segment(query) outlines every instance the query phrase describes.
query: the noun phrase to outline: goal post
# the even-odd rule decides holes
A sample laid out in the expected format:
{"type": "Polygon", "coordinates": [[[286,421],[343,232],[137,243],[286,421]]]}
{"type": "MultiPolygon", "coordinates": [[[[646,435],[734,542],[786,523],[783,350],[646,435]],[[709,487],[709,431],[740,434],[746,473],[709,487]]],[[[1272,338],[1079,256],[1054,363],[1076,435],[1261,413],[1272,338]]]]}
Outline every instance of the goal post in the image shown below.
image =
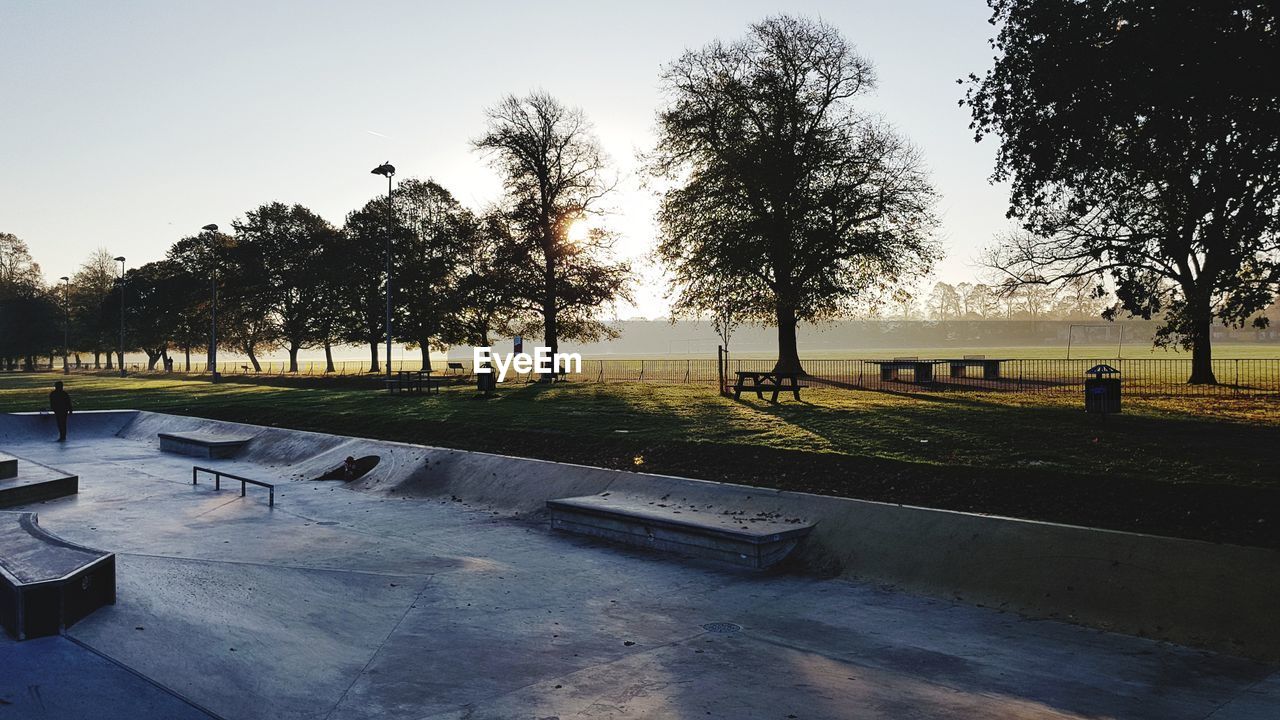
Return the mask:
{"type": "Polygon", "coordinates": [[[1124,340],[1123,333],[1124,328],[1123,325],[1113,324],[1071,324],[1069,327],[1068,339],[1066,353],[1066,359],[1071,359],[1072,346],[1076,328],[1106,328],[1108,336],[1113,328],[1118,330],[1117,352],[1116,357],[1117,360],[1122,357],[1123,344],[1124,340]]]}

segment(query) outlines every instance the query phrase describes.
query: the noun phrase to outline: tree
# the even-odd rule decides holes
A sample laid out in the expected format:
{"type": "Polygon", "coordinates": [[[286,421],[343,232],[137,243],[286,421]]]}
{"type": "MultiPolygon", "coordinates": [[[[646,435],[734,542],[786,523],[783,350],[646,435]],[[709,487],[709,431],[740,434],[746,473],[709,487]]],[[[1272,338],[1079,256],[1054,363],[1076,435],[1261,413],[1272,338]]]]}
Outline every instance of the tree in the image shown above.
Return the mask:
{"type": "Polygon", "coordinates": [[[178,268],[177,286],[173,291],[172,302],[182,309],[174,328],[175,339],[184,352],[188,369],[190,369],[190,352],[192,347],[204,347],[206,351],[206,362],[211,363],[213,359],[209,342],[210,338],[213,285],[215,281],[221,304],[218,339],[219,347],[232,347],[226,342],[229,335],[222,330],[228,317],[225,313],[231,252],[236,240],[231,235],[216,231],[203,231],[199,235],[184,237],[172,245],[165,256],[178,268]]]}
{"type": "Polygon", "coordinates": [[[519,310],[538,319],[527,323],[528,330],[541,331],[546,345],[555,353],[561,338],[588,341],[615,334],[597,316],[602,308],[621,298],[628,298],[629,264],[612,261],[613,235],[599,226],[570,238],[570,230],[599,212],[598,204],[614,187],[605,177],[608,162],[582,110],[568,108],[549,95],[537,91],[523,98],[508,96],[487,111],[488,129],[472,145],[487,156],[502,178],[505,192],[504,210],[512,244],[503,254],[512,264],[510,269],[519,310]]]}
{"type": "Polygon", "coordinates": [[[52,348],[62,343],[61,331],[63,313],[55,295],[45,289],[39,266],[32,258],[25,242],[13,234],[0,233],[0,363],[12,370],[20,358],[24,370],[35,370],[37,356],[49,353],[52,348]]]}
{"type": "Polygon", "coordinates": [[[932,319],[944,321],[959,319],[963,314],[963,300],[956,287],[944,282],[936,282],[926,302],[928,314],[932,319]]]}
{"type": "Polygon", "coordinates": [[[119,317],[111,318],[103,311],[104,304],[116,288],[116,269],[112,254],[104,248],[98,248],[92,252],[71,280],[72,346],[93,352],[95,369],[101,367],[101,355],[106,352],[107,370],[113,367],[110,349],[115,343],[119,317]]]}
{"type": "Polygon", "coordinates": [[[658,115],[658,143],[650,158],[650,173],[673,185],[661,197],[659,256],[674,273],[675,313],[695,315],[713,311],[715,297],[704,291],[708,287],[729,287],[746,303],[738,308],[743,319],[778,326],[778,372],[802,372],[796,341],[796,323],[820,321],[848,313],[856,301],[887,293],[900,282],[927,271],[938,252],[932,240],[934,194],[916,151],[887,125],[852,107],[852,101],[874,88],[874,70],[833,27],[821,22],[781,15],[751,26],[746,38],[730,44],[715,42],[684,55],[663,70],[661,83],[669,99],[658,115]]]}
{"type": "Polygon", "coordinates": [[[218,258],[220,277],[225,278],[225,290],[220,292],[218,312],[219,322],[219,342],[246,355],[256,372],[262,370],[257,354],[270,351],[280,346],[282,337],[280,324],[274,301],[280,292],[273,284],[272,271],[267,262],[267,244],[258,241],[251,231],[242,232],[238,229],[232,242],[225,248],[227,256],[218,258]]]}
{"type": "Polygon", "coordinates": [[[395,195],[396,220],[403,226],[400,272],[395,304],[398,311],[395,328],[401,338],[421,348],[423,369],[431,370],[430,351],[447,349],[451,318],[463,309],[463,292],[458,283],[462,263],[471,253],[471,249],[479,240],[478,220],[444,188],[433,181],[408,180],[401,182],[395,195]]]}
{"type": "Polygon", "coordinates": [[[317,214],[298,204],[290,206],[273,201],[245,214],[245,219],[234,224],[242,254],[249,251],[261,257],[265,275],[262,291],[255,299],[270,309],[280,339],[289,353],[289,372],[298,372],[298,354],[301,349],[322,344],[324,339],[325,306],[329,301],[324,292],[323,282],[326,269],[320,265],[327,257],[322,250],[335,242],[338,231],[317,214]]]}
{"type": "Polygon", "coordinates": [[[515,282],[513,269],[518,266],[517,259],[524,255],[513,237],[505,213],[492,210],[479,219],[473,243],[464,248],[465,256],[459,266],[456,280],[456,310],[448,319],[443,339],[452,344],[466,344],[483,347],[490,346],[492,333],[507,335],[517,334],[515,328],[520,294],[515,282]]]}
{"type": "MultiPolygon", "coordinates": [[[[385,306],[386,298],[385,271],[388,224],[387,198],[381,197],[369,201],[364,207],[348,214],[341,237],[334,239],[341,249],[333,258],[340,261],[346,280],[340,285],[341,294],[336,298],[346,310],[340,319],[340,334],[348,342],[367,343],[370,349],[370,373],[380,372],[379,343],[385,336],[385,306]]],[[[402,253],[394,252],[394,247],[404,243],[404,238],[393,238],[393,257],[402,257],[402,253]]]]}
{"type": "Polygon", "coordinates": [[[1144,2],[1069,2],[1065,0],[989,0],[998,34],[992,43],[999,56],[984,77],[971,76],[965,103],[971,108],[976,139],[994,134],[1001,142],[993,180],[1011,182],[1010,212],[1030,232],[1008,236],[992,250],[987,263],[1005,273],[1012,284],[1052,283],[1075,278],[1110,278],[1122,311],[1147,319],[1160,316],[1157,344],[1176,343],[1192,349],[1191,383],[1213,383],[1211,329],[1215,320],[1238,327],[1268,303],[1280,282],[1280,86],[1273,66],[1280,53],[1280,22],[1275,4],[1244,0],[1144,2]]]}

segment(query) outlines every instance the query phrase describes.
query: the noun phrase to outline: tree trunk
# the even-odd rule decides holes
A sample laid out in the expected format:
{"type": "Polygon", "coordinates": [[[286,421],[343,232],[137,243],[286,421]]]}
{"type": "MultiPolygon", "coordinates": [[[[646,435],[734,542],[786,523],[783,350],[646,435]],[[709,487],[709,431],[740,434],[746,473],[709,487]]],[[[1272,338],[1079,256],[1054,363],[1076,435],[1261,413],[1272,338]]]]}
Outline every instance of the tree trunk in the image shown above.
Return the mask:
{"type": "Polygon", "coordinates": [[[324,347],[326,363],[326,373],[332,373],[336,370],[333,359],[331,343],[327,338],[324,343],[324,347]]]}
{"type": "Polygon", "coordinates": [[[245,353],[248,357],[255,373],[261,372],[261,366],[255,354],[255,348],[252,344],[245,347],[245,353]]]}
{"type": "MultiPolygon", "coordinates": [[[[545,253],[543,311],[544,325],[544,342],[549,349],[553,358],[558,351],[558,327],[556,302],[557,296],[554,249],[554,239],[549,228],[545,230],[550,242],[544,244],[545,253]]],[[[553,366],[551,374],[540,379],[540,381],[554,381],[556,377],[553,366]]]]}
{"type": "Polygon", "coordinates": [[[1196,312],[1192,320],[1192,369],[1188,384],[1217,384],[1212,365],[1211,333],[1212,323],[1212,313],[1206,308],[1196,312]]]}
{"type": "Polygon", "coordinates": [[[378,343],[378,338],[375,336],[371,336],[369,341],[370,345],[371,356],[370,373],[380,373],[380,368],[378,352],[379,348],[378,343]]]}
{"type": "Polygon", "coordinates": [[[432,370],[430,355],[429,345],[427,341],[423,341],[420,345],[422,357],[422,369],[428,371],[432,370]]]}
{"type": "Polygon", "coordinates": [[[191,370],[191,347],[189,344],[184,347],[185,359],[185,371],[189,373],[191,370]]]}
{"type": "Polygon", "coordinates": [[[289,373],[298,373],[298,368],[297,357],[299,349],[297,344],[291,342],[289,348],[289,373]]]}
{"type": "Polygon", "coordinates": [[[148,358],[148,371],[154,371],[156,363],[160,360],[162,356],[159,352],[149,349],[143,349],[148,358]]]}
{"type": "Polygon", "coordinates": [[[778,359],[774,368],[774,373],[804,374],[798,354],[796,327],[797,322],[794,308],[780,302],[776,310],[778,337],[778,359]]]}
{"type": "Polygon", "coordinates": [[[123,352],[117,352],[118,365],[121,370],[125,369],[125,360],[123,352]]]}
{"type": "MultiPolygon", "coordinates": [[[[113,369],[113,353],[108,351],[109,352],[104,353],[105,357],[105,362],[104,369],[109,370],[113,369]]],[[[95,357],[95,365],[97,365],[96,360],[96,354],[95,357]]]]}

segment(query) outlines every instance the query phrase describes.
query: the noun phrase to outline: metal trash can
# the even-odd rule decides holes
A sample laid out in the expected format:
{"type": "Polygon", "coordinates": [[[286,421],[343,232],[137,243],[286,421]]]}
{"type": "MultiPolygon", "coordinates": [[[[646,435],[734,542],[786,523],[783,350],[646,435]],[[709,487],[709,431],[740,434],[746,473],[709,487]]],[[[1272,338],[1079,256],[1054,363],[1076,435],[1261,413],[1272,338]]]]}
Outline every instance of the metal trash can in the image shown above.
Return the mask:
{"type": "Polygon", "coordinates": [[[1085,390],[1085,406],[1086,412],[1093,413],[1112,414],[1121,412],[1121,380],[1120,371],[1110,365],[1099,364],[1086,371],[1085,390]]]}

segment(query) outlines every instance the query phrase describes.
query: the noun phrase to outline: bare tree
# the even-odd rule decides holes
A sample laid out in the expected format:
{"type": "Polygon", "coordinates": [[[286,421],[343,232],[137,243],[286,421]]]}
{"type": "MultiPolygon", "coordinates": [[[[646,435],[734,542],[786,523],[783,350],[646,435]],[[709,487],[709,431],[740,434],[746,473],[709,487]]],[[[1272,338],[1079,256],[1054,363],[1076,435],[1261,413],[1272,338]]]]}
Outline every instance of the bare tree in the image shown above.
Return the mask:
{"type": "Polygon", "coordinates": [[[523,97],[507,96],[487,111],[488,127],[484,135],[473,141],[474,148],[485,154],[502,177],[505,190],[503,208],[512,245],[503,255],[509,260],[518,309],[534,317],[527,329],[541,332],[548,347],[556,353],[560,339],[594,340],[614,332],[596,317],[603,307],[628,296],[629,265],[612,260],[613,234],[599,227],[570,239],[571,228],[601,214],[600,202],[616,185],[606,175],[609,163],[582,110],[567,107],[543,91],[523,97]]]}

